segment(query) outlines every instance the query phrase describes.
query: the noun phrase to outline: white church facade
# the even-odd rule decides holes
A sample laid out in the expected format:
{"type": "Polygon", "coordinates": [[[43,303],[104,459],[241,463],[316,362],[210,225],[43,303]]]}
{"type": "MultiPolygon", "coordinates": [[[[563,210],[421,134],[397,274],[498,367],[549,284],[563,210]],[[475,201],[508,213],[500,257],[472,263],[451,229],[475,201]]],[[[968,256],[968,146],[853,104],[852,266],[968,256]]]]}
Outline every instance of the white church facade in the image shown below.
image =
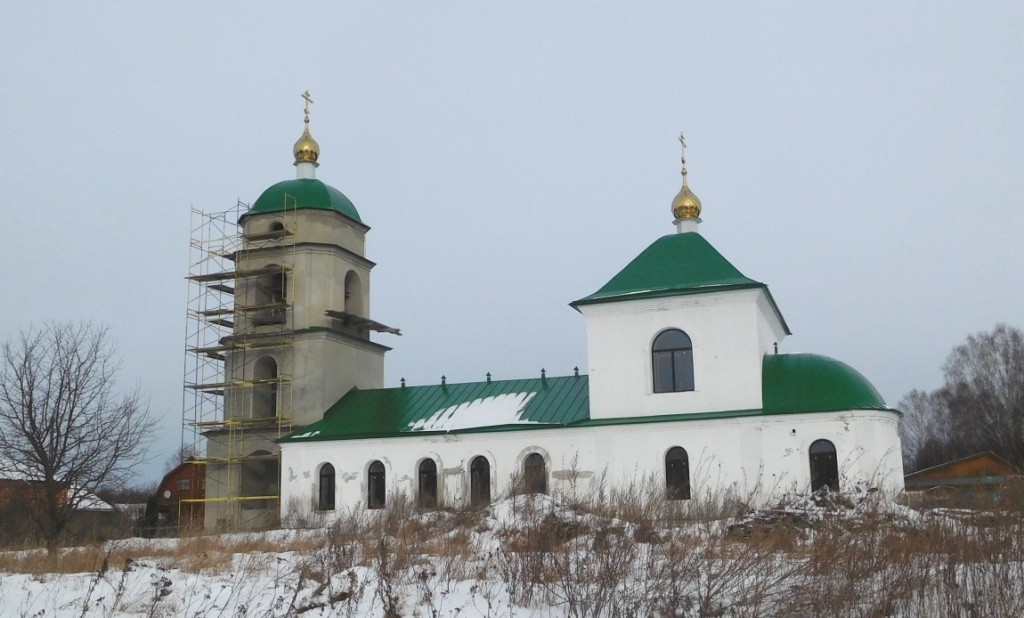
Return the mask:
{"type": "MultiPolygon", "coordinates": [[[[784,354],[777,350],[790,331],[767,286],[743,275],[698,232],[702,204],[688,187],[684,156],[683,185],[672,204],[675,232],[656,240],[597,291],[570,304],[584,320],[588,350],[586,370],[569,376],[542,376],[522,379],[382,388],[385,347],[370,340],[370,331],[395,331],[370,319],[370,262],[363,254],[366,226],[348,198],[315,178],[319,148],[309,135],[308,128],[294,148],[299,178],[272,186],[242,218],[246,233],[253,237],[283,228],[286,210],[308,238],[295,238],[289,253],[257,252],[258,268],[287,261],[278,293],[289,298],[290,324],[296,324],[295,346],[275,351],[272,345],[234,371],[257,372],[261,362],[288,376],[294,432],[259,446],[279,456],[277,488],[281,521],[298,512],[383,508],[395,494],[405,494],[424,507],[479,505],[514,490],[585,495],[597,486],[645,483],[674,501],[732,494],[757,504],[826,487],[841,491],[860,486],[895,493],[904,487],[897,410],[891,409],[864,376],[842,362],[814,354],[784,354]]],[[[284,386],[269,395],[286,397],[284,386]]]]}

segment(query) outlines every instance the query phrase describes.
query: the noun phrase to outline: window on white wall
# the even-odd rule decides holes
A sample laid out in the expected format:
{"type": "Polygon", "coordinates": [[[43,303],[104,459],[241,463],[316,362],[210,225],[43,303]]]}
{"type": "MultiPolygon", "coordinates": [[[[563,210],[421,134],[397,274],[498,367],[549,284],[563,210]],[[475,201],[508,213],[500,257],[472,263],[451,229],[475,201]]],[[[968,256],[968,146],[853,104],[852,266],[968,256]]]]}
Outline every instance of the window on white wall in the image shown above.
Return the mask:
{"type": "Polygon", "coordinates": [[[809,450],[809,455],[811,486],[812,493],[826,487],[834,491],[839,491],[839,481],[837,455],[834,444],[828,440],[820,439],[812,443],[809,450]]]}
{"type": "Polygon", "coordinates": [[[369,509],[380,509],[384,508],[386,495],[385,484],[385,468],[382,462],[378,461],[373,461],[368,468],[367,488],[368,492],[367,501],[367,505],[369,509]]]}
{"type": "Polygon", "coordinates": [[[435,462],[430,459],[420,462],[418,473],[418,506],[421,508],[433,508],[437,506],[437,467],[435,462]]]}
{"type": "Polygon", "coordinates": [[[691,498],[688,458],[687,452],[682,447],[673,447],[667,453],[665,459],[666,487],[666,499],[671,500],[687,500],[691,498]]]}
{"type": "Polygon", "coordinates": [[[335,509],[335,489],[336,485],[335,472],[334,466],[328,463],[321,467],[319,476],[318,509],[323,511],[335,509]]]}
{"type": "Polygon", "coordinates": [[[662,332],[655,338],[652,348],[652,364],[654,388],[655,393],[694,391],[694,374],[692,345],[689,336],[681,330],[671,329],[662,332]]]}
{"type": "Polygon", "coordinates": [[[532,453],[525,459],[523,472],[524,484],[526,493],[547,493],[547,477],[546,464],[542,455],[536,453],[532,453]]]}
{"type": "Polygon", "coordinates": [[[475,507],[489,504],[491,499],[490,474],[490,466],[486,457],[478,456],[471,461],[470,470],[471,492],[471,505],[475,507]]]}

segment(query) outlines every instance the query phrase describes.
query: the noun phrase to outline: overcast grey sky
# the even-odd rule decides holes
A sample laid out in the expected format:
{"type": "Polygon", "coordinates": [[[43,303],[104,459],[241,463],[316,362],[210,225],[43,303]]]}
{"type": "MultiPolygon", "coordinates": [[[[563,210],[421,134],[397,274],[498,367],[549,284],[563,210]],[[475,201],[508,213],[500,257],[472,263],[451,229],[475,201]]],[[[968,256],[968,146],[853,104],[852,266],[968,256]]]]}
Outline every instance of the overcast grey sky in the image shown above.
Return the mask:
{"type": "Polygon", "coordinates": [[[489,3],[146,3],[7,3],[0,12],[0,181],[6,219],[0,253],[7,268],[0,334],[4,339],[38,321],[81,319],[108,324],[124,360],[123,381],[139,385],[162,420],[161,439],[140,479],[153,481],[180,436],[189,207],[213,211],[254,200],[266,186],[294,176],[290,149],[302,129],[302,90],[313,93],[312,131],[321,146],[319,177],[348,195],[370,227],[367,254],[373,261],[372,315],[404,333],[375,339],[394,348],[387,357],[386,384],[477,380],[489,371],[500,379],[585,369],[585,323],[567,304],[594,291],[657,237],[673,231],[669,205],[679,186],[677,132],[686,131],[692,186],[705,205],[701,233],[746,275],[768,283],[794,333],[781,350],[823,353],[844,360],[868,376],[892,405],[911,389],[938,386],[944,357],[965,336],[1003,322],[1024,327],[1021,230],[1024,226],[1024,10],[1018,2],[784,3],[489,3]]]}

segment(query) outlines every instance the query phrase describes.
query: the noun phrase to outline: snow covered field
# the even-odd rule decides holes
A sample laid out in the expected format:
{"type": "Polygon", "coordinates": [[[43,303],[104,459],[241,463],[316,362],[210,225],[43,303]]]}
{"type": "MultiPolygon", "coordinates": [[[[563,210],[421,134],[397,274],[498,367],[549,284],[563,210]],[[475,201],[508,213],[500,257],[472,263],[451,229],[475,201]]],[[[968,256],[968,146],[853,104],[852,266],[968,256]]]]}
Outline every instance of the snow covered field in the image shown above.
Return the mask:
{"type": "Polygon", "coordinates": [[[334,526],[176,539],[126,539],[92,547],[64,550],[55,568],[42,551],[0,552],[0,616],[506,616],[1011,616],[1024,615],[1024,528],[1020,510],[982,514],[945,510],[918,511],[861,497],[816,503],[806,498],[760,513],[698,502],[669,504],[636,493],[599,500],[598,506],[574,507],[543,495],[502,499],[486,510],[471,512],[417,512],[404,500],[394,499],[388,511],[347,515],[334,526]]]}

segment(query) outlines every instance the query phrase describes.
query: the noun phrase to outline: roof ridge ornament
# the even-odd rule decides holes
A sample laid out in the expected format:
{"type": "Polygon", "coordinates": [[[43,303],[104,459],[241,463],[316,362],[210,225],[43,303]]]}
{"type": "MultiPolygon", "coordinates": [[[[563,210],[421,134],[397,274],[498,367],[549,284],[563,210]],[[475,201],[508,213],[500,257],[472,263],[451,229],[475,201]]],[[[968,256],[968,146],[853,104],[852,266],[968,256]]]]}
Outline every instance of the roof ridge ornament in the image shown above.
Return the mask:
{"type": "Polygon", "coordinates": [[[293,147],[293,152],[295,159],[294,165],[297,169],[297,178],[315,178],[315,169],[318,165],[317,161],[320,153],[319,145],[311,135],[309,128],[310,118],[310,105],[314,103],[308,90],[300,95],[304,100],[304,131],[293,147]]]}
{"type": "Polygon", "coordinates": [[[701,221],[700,217],[702,206],[700,199],[693,193],[688,184],[688,171],[686,165],[686,143],[684,135],[681,131],[678,138],[681,146],[681,164],[682,186],[672,202],[672,210],[678,232],[696,232],[698,225],[701,221]]]}

